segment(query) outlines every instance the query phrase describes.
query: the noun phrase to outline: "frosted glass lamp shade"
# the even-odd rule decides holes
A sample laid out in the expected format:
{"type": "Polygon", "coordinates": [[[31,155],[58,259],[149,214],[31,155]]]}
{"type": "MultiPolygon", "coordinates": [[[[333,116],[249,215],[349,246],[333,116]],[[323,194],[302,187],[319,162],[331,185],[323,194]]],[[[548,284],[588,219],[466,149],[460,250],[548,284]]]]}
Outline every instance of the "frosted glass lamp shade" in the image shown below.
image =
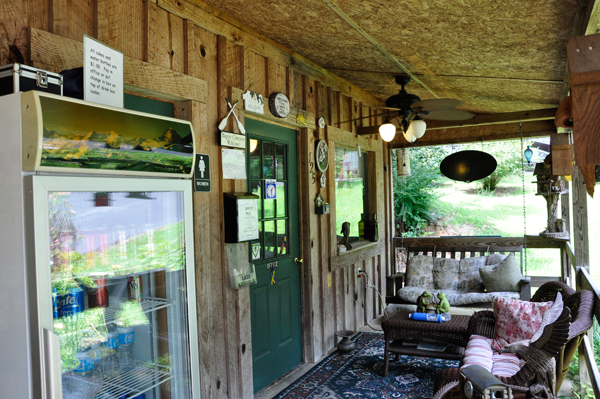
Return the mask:
{"type": "Polygon", "coordinates": [[[410,123],[409,130],[413,132],[412,133],[417,139],[422,137],[425,133],[426,127],[426,122],[419,117],[417,117],[410,123]]]}
{"type": "Polygon", "coordinates": [[[409,151],[404,148],[400,150],[396,150],[397,162],[398,176],[401,177],[407,176],[411,176],[410,164],[409,155],[409,151]]]}
{"type": "Polygon", "coordinates": [[[403,133],[404,137],[405,138],[407,142],[411,143],[415,141],[416,139],[416,137],[412,134],[410,126],[409,129],[403,133]]]}
{"type": "Polygon", "coordinates": [[[381,137],[383,141],[388,142],[392,141],[395,135],[396,131],[396,126],[394,125],[388,121],[380,126],[379,128],[379,132],[381,137]]]}

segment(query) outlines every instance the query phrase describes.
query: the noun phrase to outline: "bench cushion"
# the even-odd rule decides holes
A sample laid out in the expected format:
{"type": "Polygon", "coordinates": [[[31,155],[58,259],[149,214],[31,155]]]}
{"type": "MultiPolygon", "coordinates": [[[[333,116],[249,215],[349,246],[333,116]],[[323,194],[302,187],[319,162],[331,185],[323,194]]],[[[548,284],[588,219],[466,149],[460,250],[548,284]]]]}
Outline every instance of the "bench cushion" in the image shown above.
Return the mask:
{"type": "Polygon", "coordinates": [[[433,258],[433,277],[435,289],[442,290],[458,290],[459,266],[459,260],[448,258],[433,258]]]}
{"type": "MultiPolygon", "coordinates": [[[[491,293],[485,292],[466,292],[451,290],[429,290],[435,298],[433,302],[437,302],[437,294],[441,291],[445,294],[451,306],[467,305],[481,303],[491,303],[494,297],[499,297],[511,299],[520,299],[520,292],[495,292],[491,293]]],[[[400,289],[397,294],[401,299],[412,303],[416,303],[418,297],[423,293],[424,289],[420,287],[407,286],[400,289]]]]}
{"type": "MultiPolygon", "coordinates": [[[[406,285],[408,286],[419,287],[420,291],[419,295],[425,290],[434,290],[433,271],[434,260],[432,256],[420,255],[415,255],[408,260],[406,274],[406,285]]],[[[416,299],[415,297],[414,303],[416,303],[416,299]]]]}

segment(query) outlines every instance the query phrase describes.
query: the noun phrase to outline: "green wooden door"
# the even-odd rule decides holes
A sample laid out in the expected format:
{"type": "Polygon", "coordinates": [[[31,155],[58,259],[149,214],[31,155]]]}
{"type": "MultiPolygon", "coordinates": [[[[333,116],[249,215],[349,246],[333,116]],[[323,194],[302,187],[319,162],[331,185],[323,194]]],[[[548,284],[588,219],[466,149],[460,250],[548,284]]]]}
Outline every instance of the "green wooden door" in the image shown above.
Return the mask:
{"type": "Polygon", "coordinates": [[[302,362],[300,274],[300,265],[295,264],[295,258],[300,257],[299,248],[296,131],[246,119],[246,127],[248,134],[248,190],[259,196],[259,221],[260,239],[250,243],[250,260],[255,266],[258,284],[250,286],[254,391],[258,391],[295,367],[302,362]],[[276,185],[276,199],[267,199],[266,188],[269,180],[276,185]]]}

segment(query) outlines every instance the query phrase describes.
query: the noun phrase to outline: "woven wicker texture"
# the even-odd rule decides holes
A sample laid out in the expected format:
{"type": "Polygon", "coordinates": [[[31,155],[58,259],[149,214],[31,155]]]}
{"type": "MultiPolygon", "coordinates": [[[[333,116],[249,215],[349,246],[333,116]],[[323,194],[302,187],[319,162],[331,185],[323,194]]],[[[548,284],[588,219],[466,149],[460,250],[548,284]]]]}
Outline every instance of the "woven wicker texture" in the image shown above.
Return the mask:
{"type": "MultiPolygon", "coordinates": [[[[571,320],[569,340],[557,358],[556,385],[556,392],[559,389],[565,376],[570,362],[585,332],[592,326],[593,304],[594,298],[592,292],[585,290],[575,291],[566,284],[559,282],[548,282],[541,286],[532,298],[531,302],[538,302],[553,301],[556,297],[556,293],[560,291],[566,306],[571,309],[571,320]]],[[[476,312],[471,318],[468,327],[468,336],[475,334],[493,338],[495,334],[495,320],[493,312],[488,311],[476,312]]],[[[497,377],[508,385],[528,387],[534,379],[534,371],[526,364],[518,373],[510,377],[497,377]]],[[[444,370],[437,375],[434,382],[434,392],[436,392],[451,381],[459,379],[459,368],[444,370]]]]}

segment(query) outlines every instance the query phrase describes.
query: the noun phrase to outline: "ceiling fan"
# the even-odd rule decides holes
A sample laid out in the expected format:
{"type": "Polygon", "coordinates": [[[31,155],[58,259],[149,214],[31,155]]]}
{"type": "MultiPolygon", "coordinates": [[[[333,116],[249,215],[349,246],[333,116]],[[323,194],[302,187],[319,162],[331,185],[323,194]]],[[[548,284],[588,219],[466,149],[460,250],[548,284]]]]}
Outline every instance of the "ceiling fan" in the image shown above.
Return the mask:
{"type": "Polygon", "coordinates": [[[404,75],[397,75],[395,78],[396,83],[402,86],[398,94],[393,95],[386,100],[386,107],[373,107],[380,109],[385,109],[389,111],[386,115],[385,123],[379,127],[379,131],[384,141],[391,141],[396,133],[396,127],[389,119],[400,118],[399,124],[407,141],[412,142],[424,135],[426,127],[426,123],[424,119],[449,121],[464,120],[472,118],[476,115],[469,112],[455,109],[463,103],[455,99],[440,99],[422,100],[416,95],[408,93],[404,88],[410,81],[410,76],[404,75]]]}

